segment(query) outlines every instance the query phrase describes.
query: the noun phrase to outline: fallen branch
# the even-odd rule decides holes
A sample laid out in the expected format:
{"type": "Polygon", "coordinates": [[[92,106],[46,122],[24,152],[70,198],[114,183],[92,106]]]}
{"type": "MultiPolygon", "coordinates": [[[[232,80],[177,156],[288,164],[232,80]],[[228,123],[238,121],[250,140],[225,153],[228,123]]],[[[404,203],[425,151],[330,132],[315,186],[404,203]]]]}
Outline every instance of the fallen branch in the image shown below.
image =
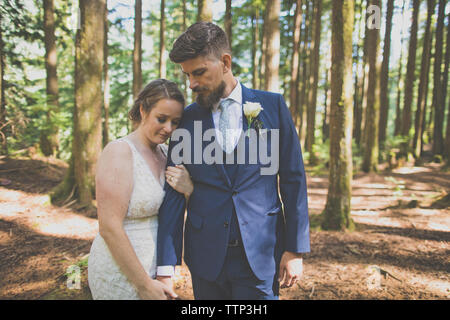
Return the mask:
{"type": "Polygon", "coordinates": [[[1,173],[11,172],[15,171],[26,170],[32,169],[30,170],[39,169],[45,168],[48,166],[40,166],[36,167],[24,167],[20,168],[6,169],[0,170],[1,173]]]}

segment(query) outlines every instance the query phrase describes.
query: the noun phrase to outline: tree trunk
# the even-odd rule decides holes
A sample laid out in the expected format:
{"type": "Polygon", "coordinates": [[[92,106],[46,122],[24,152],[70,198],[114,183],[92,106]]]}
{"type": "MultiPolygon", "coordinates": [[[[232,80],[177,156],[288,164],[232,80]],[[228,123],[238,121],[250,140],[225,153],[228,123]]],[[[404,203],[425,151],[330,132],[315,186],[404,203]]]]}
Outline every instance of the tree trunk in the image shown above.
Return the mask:
{"type": "Polygon", "coordinates": [[[357,145],[360,146],[361,139],[362,117],[362,104],[364,92],[365,79],[365,75],[366,49],[366,42],[363,31],[366,30],[362,27],[364,26],[363,1],[361,0],[358,5],[359,13],[359,18],[358,22],[359,32],[356,50],[355,60],[357,71],[355,74],[354,106],[353,125],[353,136],[357,145]],[[362,38],[363,44],[363,50],[362,61],[359,53],[360,51],[360,42],[362,38]]]}
{"type": "MultiPolygon", "coordinates": [[[[365,130],[364,137],[364,151],[362,169],[365,172],[377,171],[378,157],[378,132],[380,97],[380,86],[379,75],[380,67],[378,59],[380,36],[380,32],[378,28],[368,29],[367,47],[368,61],[369,68],[367,92],[366,95],[367,100],[364,130],[365,130]]],[[[381,8],[381,0],[371,0],[370,4],[381,8]]]]}
{"type": "Polygon", "coordinates": [[[296,6],[294,19],[293,42],[293,50],[291,58],[291,68],[290,91],[290,105],[289,105],[292,116],[294,120],[298,112],[298,85],[299,57],[300,35],[301,28],[302,22],[302,0],[296,0],[296,6]]]}
{"type": "Polygon", "coordinates": [[[316,165],[317,159],[313,151],[313,147],[315,143],[315,121],[317,97],[317,92],[319,76],[318,74],[320,63],[320,45],[322,1],[320,0],[314,0],[314,37],[311,46],[312,50],[311,61],[311,73],[309,79],[309,88],[307,110],[307,127],[305,144],[305,148],[309,153],[309,160],[310,164],[316,165]]]}
{"type": "MultiPolygon", "coordinates": [[[[409,136],[409,132],[411,127],[411,109],[413,94],[415,75],[416,52],[417,44],[418,16],[420,4],[420,0],[413,0],[413,19],[411,27],[410,36],[410,40],[408,54],[408,58],[406,76],[405,80],[404,101],[402,123],[401,135],[407,137],[409,136]]],[[[402,149],[402,154],[406,155],[406,144],[402,149]]]]}
{"type": "Polygon", "coordinates": [[[351,210],[352,152],[352,125],[353,121],[352,72],[352,36],[354,20],[354,0],[342,0],[340,1],[332,1],[332,60],[331,93],[330,138],[330,162],[329,185],[326,205],[323,214],[322,228],[336,230],[353,229],[354,225],[350,216],[351,210]]]}
{"type": "Polygon", "coordinates": [[[258,53],[259,31],[259,8],[255,8],[254,13],[252,17],[252,86],[255,90],[259,88],[258,69],[258,58],[257,51],[258,53]]]}
{"type": "Polygon", "coordinates": [[[394,0],[388,0],[387,8],[386,23],[386,28],[384,41],[383,56],[383,60],[381,69],[380,82],[380,110],[379,133],[379,145],[381,149],[384,149],[384,146],[386,138],[387,125],[388,121],[389,103],[389,67],[390,53],[391,39],[392,21],[394,5],[394,0]]]}
{"type": "Polygon", "coordinates": [[[328,69],[325,85],[325,89],[324,110],[324,114],[322,124],[322,141],[325,142],[328,138],[329,140],[330,127],[330,123],[329,125],[330,120],[331,102],[331,71],[332,67],[331,60],[331,51],[330,49],[327,59],[327,71],[328,69]]]}
{"type": "Polygon", "coordinates": [[[3,40],[2,17],[0,14],[0,146],[0,154],[8,155],[7,137],[6,110],[5,96],[4,67],[4,53],[3,40]]]}
{"type": "MultiPolygon", "coordinates": [[[[186,23],[187,15],[187,8],[186,1],[188,0],[183,0],[183,32],[185,32],[187,28],[187,21],[186,23]]],[[[183,90],[186,101],[188,100],[188,92],[187,88],[188,88],[187,80],[187,76],[183,73],[183,79],[184,85],[183,90]]]]}
{"type": "Polygon", "coordinates": [[[40,132],[40,145],[42,153],[46,156],[56,155],[58,150],[58,129],[52,120],[51,115],[57,112],[59,108],[58,99],[58,89],[57,66],[57,55],[55,39],[55,30],[54,7],[53,0],[43,0],[44,10],[44,35],[45,49],[46,83],[47,105],[48,108],[46,116],[46,128],[40,132]]]}
{"type": "Polygon", "coordinates": [[[279,76],[278,78],[280,59],[280,30],[279,25],[280,9],[281,5],[280,0],[267,0],[266,15],[267,19],[265,22],[264,29],[267,39],[265,65],[265,79],[264,88],[266,91],[279,92],[279,76]]]}
{"type": "MultiPolygon", "coordinates": [[[[357,125],[360,132],[357,138],[359,142],[359,146],[362,153],[364,154],[366,145],[364,144],[366,140],[365,135],[366,132],[365,127],[367,112],[367,104],[368,106],[367,96],[369,81],[369,76],[370,66],[368,62],[369,35],[370,31],[367,27],[367,22],[364,31],[363,51],[362,78],[362,83],[360,89],[360,102],[359,100],[360,109],[357,115],[359,121],[357,125]]],[[[365,10],[366,11],[365,18],[366,23],[369,19],[369,10],[367,10],[371,3],[372,2],[368,1],[365,10]]]]}
{"type": "MultiPolygon", "coordinates": [[[[450,56],[450,15],[449,15],[447,20],[449,21],[447,28],[446,52],[445,61],[444,78],[445,76],[444,85],[446,89],[447,87],[448,75],[449,70],[450,56]]],[[[446,135],[444,147],[444,155],[447,159],[447,163],[450,164],[450,109],[450,97],[448,100],[447,116],[447,120],[446,135]]],[[[444,102],[445,104],[445,100],[444,98],[444,102]]]]}
{"type": "MultiPolygon", "coordinates": [[[[403,39],[404,41],[403,27],[402,29],[400,39],[400,50],[399,65],[399,69],[397,83],[397,90],[396,109],[396,113],[394,129],[394,136],[398,136],[401,132],[402,120],[401,96],[403,86],[403,74],[402,76],[403,68],[403,39]]],[[[403,0],[401,17],[404,18],[404,12],[406,1],[407,0],[403,0]]]]}
{"type": "Polygon", "coordinates": [[[226,0],[226,7],[224,23],[225,31],[227,35],[227,37],[229,41],[230,48],[232,48],[232,0],[226,0]]]}
{"type": "Polygon", "coordinates": [[[432,38],[431,31],[431,24],[436,2],[435,0],[427,0],[427,20],[425,30],[421,63],[420,79],[419,84],[417,106],[415,117],[415,126],[413,142],[413,154],[416,159],[420,157],[422,149],[423,134],[422,130],[423,126],[424,112],[426,104],[426,92],[428,89],[429,71],[430,67],[431,49],[432,38]]]}
{"type": "Polygon", "coordinates": [[[436,30],[436,32],[434,74],[433,100],[434,118],[433,145],[433,154],[438,155],[443,155],[443,129],[444,107],[445,101],[443,100],[444,96],[444,90],[442,80],[442,62],[443,40],[444,26],[445,10],[446,0],[439,0],[439,9],[436,30]]]}
{"type": "Polygon", "coordinates": [[[110,96],[110,83],[109,79],[108,56],[108,31],[109,27],[108,22],[108,15],[107,2],[105,2],[104,19],[104,42],[103,73],[104,80],[103,105],[104,112],[103,127],[102,138],[103,136],[103,146],[106,146],[109,142],[109,118],[110,96]]]}
{"type": "Polygon", "coordinates": [[[198,0],[198,13],[197,20],[198,22],[203,21],[213,22],[212,21],[212,16],[213,18],[212,9],[212,0],[198,0]]]}
{"type": "Polygon", "coordinates": [[[166,78],[166,69],[165,48],[165,0],[161,0],[160,21],[160,32],[159,63],[159,78],[166,78]]]}
{"type": "Polygon", "coordinates": [[[141,89],[142,85],[142,72],[141,68],[142,56],[142,0],[135,0],[135,26],[134,39],[133,62],[133,99],[136,99],[141,89]]]}
{"type": "Polygon", "coordinates": [[[311,41],[313,15],[311,2],[307,2],[306,4],[305,21],[304,36],[301,56],[303,57],[301,65],[302,67],[302,77],[300,94],[299,99],[299,111],[300,119],[299,134],[299,138],[303,147],[305,146],[306,128],[306,116],[305,118],[306,110],[305,103],[309,88],[308,87],[309,82],[306,80],[311,71],[310,62],[311,58],[311,51],[307,44],[311,41]]]}
{"type": "Polygon", "coordinates": [[[71,164],[65,179],[52,196],[52,200],[64,199],[74,190],[73,195],[78,202],[80,208],[91,207],[95,191],[95,175],[96,165],[102,146],[102,125],[101,121],[102,109],[102,80],[104,45],[104,32],[97,32],[104,29],[104,11],[106,7],[106,0],[93,1],[89,0],[80,0],[79,5],[81,20],[81,27],[77,30],[75,49],[75,101],[73,117],[74,123],[71,164]]]}

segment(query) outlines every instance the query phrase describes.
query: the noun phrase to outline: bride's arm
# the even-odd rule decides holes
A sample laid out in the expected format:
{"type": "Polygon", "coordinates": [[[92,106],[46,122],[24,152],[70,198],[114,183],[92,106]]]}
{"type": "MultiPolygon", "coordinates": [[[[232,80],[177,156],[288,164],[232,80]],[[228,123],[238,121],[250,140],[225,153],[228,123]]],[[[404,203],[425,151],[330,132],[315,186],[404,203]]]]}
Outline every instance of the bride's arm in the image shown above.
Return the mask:
{"type": "Polygon", "coordinates": [[[165,293],[168,289],[161,282],[151,279],[146,272],[139,260],[123,227],[123,221],[127,213],[128,206],[133,186],[133,173],[132,156],[130,148],[122,143],[116,142],[107,145],[101,155],[97,165],[96,184],[96,195],[98,210],[99,232],[102,237],[105,241],[113,257],[123,273],[136,288],[141,298],[156,299],[166,299],[165,293]]]}

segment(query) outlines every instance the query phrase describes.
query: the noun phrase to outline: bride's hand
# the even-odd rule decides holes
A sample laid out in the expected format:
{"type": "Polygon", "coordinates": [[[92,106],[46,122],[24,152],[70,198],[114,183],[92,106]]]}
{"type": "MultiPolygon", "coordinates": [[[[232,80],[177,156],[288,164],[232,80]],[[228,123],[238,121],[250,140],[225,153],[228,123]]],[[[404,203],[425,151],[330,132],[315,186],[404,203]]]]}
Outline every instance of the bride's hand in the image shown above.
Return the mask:
{"type": "Polygon", "coordinates": [[[193,191],[194,187],[188,171],[183,165],[178,165],[174,167],[172,166],[167,167],[165,174],[167,183],[174,189],[178,192],[184,194],[187,199],[189,198],[193,191]]]}
{"type": "Polygon", "coordinates": [[[168,300],[169,297],[173,299],[177,297],[175,293],[166,285],[160,281],[151,279],[147,284],[141,287],[137,290],[139,297],[143,300],[168,300]]]}

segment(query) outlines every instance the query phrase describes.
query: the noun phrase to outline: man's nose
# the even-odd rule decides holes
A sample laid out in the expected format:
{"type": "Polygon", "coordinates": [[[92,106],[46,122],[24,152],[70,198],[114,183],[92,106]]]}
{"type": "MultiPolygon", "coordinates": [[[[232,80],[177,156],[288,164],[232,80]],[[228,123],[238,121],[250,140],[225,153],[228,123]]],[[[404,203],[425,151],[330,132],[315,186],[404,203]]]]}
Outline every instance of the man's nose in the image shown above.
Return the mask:
{"type": "Polygon", "coordinates": [[[189,80],[189,87],[192,91],[194,89],[198,86],[198,82],[196,80],[191,77],[189,80]]]}

